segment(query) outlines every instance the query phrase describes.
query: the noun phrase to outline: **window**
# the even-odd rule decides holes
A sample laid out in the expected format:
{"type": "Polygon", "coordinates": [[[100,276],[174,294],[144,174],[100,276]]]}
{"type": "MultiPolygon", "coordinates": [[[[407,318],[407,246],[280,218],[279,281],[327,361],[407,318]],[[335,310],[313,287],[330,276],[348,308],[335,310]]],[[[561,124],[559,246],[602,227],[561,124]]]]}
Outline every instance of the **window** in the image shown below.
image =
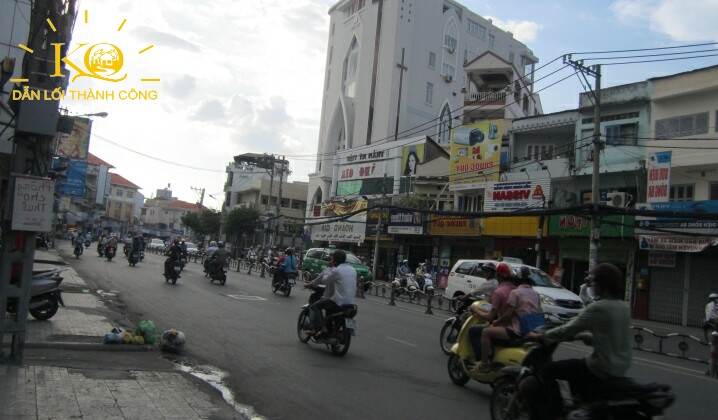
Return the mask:
{"type": "Polygon", "coordinates": [[[353,4],[351,8],[347,9],[347,16],[351,16],[359,11],[364,8],[365,4],[365,0],[354,0],[353,4]]]}
{"type": "MultiPolygon", "coordinates": [[[[478,212],[482,210],[482,202],[481,197],[477,196],[459,196],[459,211],[468,212],[478,212]]],[[[481,170],[478,174],[482,174],[481,170]]]]}
{"type": "Polygon", "coordinates": [[[528,145],[526,150],[526,159],[538,161],[539,160],[548,160],[553,159],[554,153],[554,144],[548,144],[546,145],[528,145]]]}
{"type": "Polygon", "coordinates": [[[306,202],[298,200],[292,200],[292,203],[291,208],[293,209],[300,210],[304,210],[306,206],[306,202]]]}
{"type": "Polygon", "coordinates": [[[433,103],[433,84],[431,83],[427,83],[426,86],[426,93],[425,102],[430,105],[433,103]]]}
{"type": "Polygon", "coordinates": [[[486,28],[475,22],[469,19],[467,25],[467,31],[472,34],[482,39],[484,39],[486,35],[486,28]]]}
{"type": "Polygon", "coordinates": [[[119,189],[115,189],[115,195],[118,197],[123,197],[123,190],[119,189]]]}
{"type": "Polygon", "coordinates": [[[637,123],[631,123],[633,124],[611,125],[606,127],[606,143],[614,145],[635,145],[637,141],[637,123]]]}
{"type": "Polygon", "coordinates": [[[429,67],[434,68],[435,68],[436,64],[436,54],[433,52],[429,52],[429,64],[428,62],[429,67]]]}
{"type": "Polygon", "coordinates": [[[122,208],[122,203],[120,202],[116,202],[115,205],[115,207],[117,210],[121,210],[122,208]]]}
{"type": "Polygon", "coordinates": [[[490,48],[494,47],[495,43],[495,39],[494,35],[491,35],[490,33],[488,43],[489,48],[490,48]]]}
{"type": "Polygon", "coordinates": [[[709,186],[709,200],[718,200],[718,183],[711,183],[709,186]]]}
{"type": "Polygon", "coordinates": [[[441,74],[445,76],[450,76],[454,77],[455,75],[455,67],[447,63],[443,63],[442,66],[442,70],[441,74]]]}
{"type": "Polygon", "coordinates": [[[706,134],[708,131],[708,112],[696,114],[675,117],[665,119],[657,120],[655,124],[655,139],[668,139],[680,137],[684,137],[693,135],[706,134]]]}
{"type": "Polygon", "coordinates": [[[441,112],[439,124],[438,137],[437,142],[442,145],[449,144],[450,138],[450,134],[452,126],[451,123],[451,112],[449,106],[445,105],[441,112]]]}
{"type": "Polygon", "coordinates": [[[343,88],[343,91],[346,96],[353,98],[356,92],[356,76],[358,64],[358,52],[359,47],[356,38],[354,38],[351,44],[350,48],[344,61],[343,88]]]}
{"type": "Polygon", "coordinates": [[[134,198],[134,193],[131,191],[127,191],[126,196],[126,198],[130,199],[134,198]]]}
{"type": "Polygon", "coordinates": [[[458,274],[463,274],[467,275],[471,273],[474,267],[477,266],[477,262],[464,261],[466,262],[461,263],[456,269],[455,273],[458,274]]]}
{"type": "Polygon", "coordinates": [[[457,46],[457,42],[458,30],[455,22],[452,17],[447,23],[444,34],[444,46],[451,52],[455,51],[457,46]]]}
{"type": "Polygon", "coordinates": [[[669,201],[693,201],[694,193],[694,184],[685,184],[683,185],[672,185],[670,188],[669,201]]]}
{"type": "Polygon", "coordinates": [[[528,113],[529,109],[529,103],[528,96],[529,95],[525,94],[523,96],[523,103],[522,107],[524,112],[527,113],[528,113]]]}

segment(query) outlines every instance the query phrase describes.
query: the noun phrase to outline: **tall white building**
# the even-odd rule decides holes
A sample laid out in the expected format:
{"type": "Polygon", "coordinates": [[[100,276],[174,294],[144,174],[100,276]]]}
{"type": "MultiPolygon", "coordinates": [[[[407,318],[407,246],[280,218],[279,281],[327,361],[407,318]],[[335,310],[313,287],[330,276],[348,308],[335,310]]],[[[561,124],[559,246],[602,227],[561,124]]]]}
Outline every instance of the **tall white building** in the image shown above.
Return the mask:
{"type": "MultiPolygon", "coordinates": [[[[413,149],[425,144],[426,135],[445,148],[449,148],[451,128],[485,119],[512,119],[541,113],[540,103],[532,91],[533,69],[538,60],[527,46],[514,39],[512,34],[496,27],[491,22],[452,0],[342,0],[329,9],[330,27],[316,171],[309,175],[308,199],[310,212],[316,215],[319,204],[338,196],[396,194],[400,192],[399,178],[404,174],[404,161],[413,149]]],[[[445,176],[450,171],[448,166],[441,170],[445,176]]]]}

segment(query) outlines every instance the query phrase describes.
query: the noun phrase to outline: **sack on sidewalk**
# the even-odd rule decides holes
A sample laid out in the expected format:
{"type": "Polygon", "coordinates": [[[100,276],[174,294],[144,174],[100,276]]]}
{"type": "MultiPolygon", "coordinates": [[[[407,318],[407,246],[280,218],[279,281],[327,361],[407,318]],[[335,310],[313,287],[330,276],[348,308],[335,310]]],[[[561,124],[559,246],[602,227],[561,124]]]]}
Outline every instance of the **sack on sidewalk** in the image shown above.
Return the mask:
{"type": "Polygon", "coordinates": [[[157,333],[155,325],[153,321],[149,320],[144,320],[139,323],[136,329],[135,335],[139,335],[143,337],[145,344],[154,344],[157,338],[157,333]]]}
{"type": "Polygon", "coordinates": [[[111,330],[111,332],[106,334],[103,338],[103,344],[122,344],[123,340],[121,335],[125,332],[122,328],[116,327],[111,330]]]}
{"type": "Polygon", "coordinates": [[[184,350],[185,342],[185,336],[183,332],[173,329],[163,332],[161,337],[160,344],[160,350],[173,353],[180,353],[184,350]]]}

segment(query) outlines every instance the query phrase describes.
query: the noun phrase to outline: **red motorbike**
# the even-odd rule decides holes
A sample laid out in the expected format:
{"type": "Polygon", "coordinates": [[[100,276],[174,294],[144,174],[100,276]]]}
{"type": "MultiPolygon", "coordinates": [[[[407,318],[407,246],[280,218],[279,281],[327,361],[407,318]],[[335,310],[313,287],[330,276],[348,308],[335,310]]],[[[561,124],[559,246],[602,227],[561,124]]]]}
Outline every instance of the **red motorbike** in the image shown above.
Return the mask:
{"type": "Polygon", "coordinates": [[[110,244],[108,244],[105,249],[104,253],[107,260],[107,261],[111,261],[114,257],[116,253],[116,247],[110,244]]]}

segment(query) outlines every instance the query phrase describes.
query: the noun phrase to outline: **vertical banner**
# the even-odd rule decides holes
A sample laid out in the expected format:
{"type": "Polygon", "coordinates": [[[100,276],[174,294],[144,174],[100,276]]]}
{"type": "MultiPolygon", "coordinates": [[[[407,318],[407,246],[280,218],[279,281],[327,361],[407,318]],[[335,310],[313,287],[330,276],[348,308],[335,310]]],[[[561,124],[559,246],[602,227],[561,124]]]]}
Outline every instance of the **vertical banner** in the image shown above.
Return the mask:
{"type": "Polygon", "coordinates": [[[647,203],[662,202],[669,202],[670,180],[670,175],[672,155],[672,151],[661,151],[663,152],[649,153],[647,181],[647,203]]]}
{"type": "Polygon", "coordinates": [[[65,180],[58,182],[58,192],[61,196],[80,197],[84,197],[85,189],[85,184],[87,173],[87,165],[88,167],[87,161],[73,160],[69,162],[65,180]]]}
{"type": "Polygon", "coordinates": [[[92,120],[88,118],[74,117],[67,117],[72,123],[72,129],[70,134],[63,133],[59,132],[56,138],[56,151],[55,155],[59,157],[68,157],[74,159],[87,160],[91,131],[92,120]]]}
{"type": "Polygon", "coordinates": [[[450,190],[457,190],[476,189],[488,181],[497,181],[499,176],[501,148],[501,138],[503,131],[502,120],[492,120],[452,129],[450,156],[450,190]]]}

